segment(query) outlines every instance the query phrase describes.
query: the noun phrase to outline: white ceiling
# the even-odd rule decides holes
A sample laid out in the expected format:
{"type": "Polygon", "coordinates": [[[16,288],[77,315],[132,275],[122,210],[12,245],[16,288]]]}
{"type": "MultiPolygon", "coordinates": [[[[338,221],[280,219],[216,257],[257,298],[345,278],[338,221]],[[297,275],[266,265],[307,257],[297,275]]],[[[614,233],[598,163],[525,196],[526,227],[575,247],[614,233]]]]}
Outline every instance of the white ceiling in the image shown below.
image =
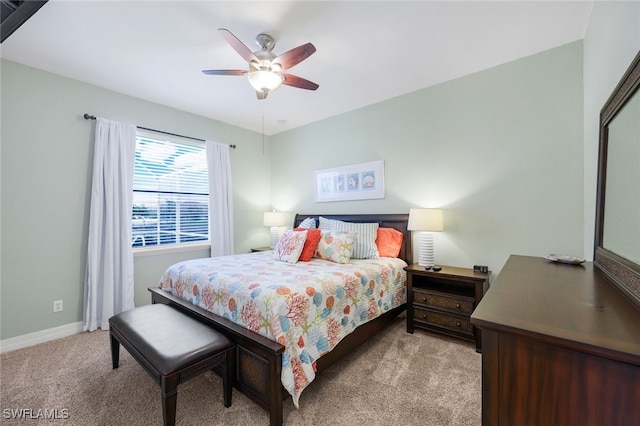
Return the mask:
{"type": "MultiPolygon", "coordinates": [[[[1,44],[0,57],[133,96],[259,132],[264,128],[266,134],[274,134],[469,74],[584,38],[593,1],[523,1],[407,1],[284,1],[73,1],[51,0],[1,44]],[[227,28],[253,50],[258,50],[254,37],[262,31],[277,39],[273,52],[277,55],[307,42],[315,44],[317,52],[288,72],[320,84],[317,92],[283,86],[263,100],[258,100],[246,78],[241,76],[210,76],[200,73],[204,69],[246,69],[246,63],[219,35],[217,28],[227,28]]],[[[96,115],[100,111],[85,111],[96,115]]]]}

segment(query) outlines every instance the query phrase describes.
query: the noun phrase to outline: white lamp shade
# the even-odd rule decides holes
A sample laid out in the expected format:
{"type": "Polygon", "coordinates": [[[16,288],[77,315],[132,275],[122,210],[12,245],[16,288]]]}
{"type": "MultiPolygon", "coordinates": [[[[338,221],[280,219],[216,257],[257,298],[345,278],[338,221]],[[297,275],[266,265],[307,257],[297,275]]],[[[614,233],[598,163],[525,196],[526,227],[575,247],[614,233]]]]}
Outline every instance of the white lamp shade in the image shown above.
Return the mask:
{"type": "Polygon", "coordinates": [[[284,221],[284,216],[282,212],[264,212],[263,225],[266,226],[279,227],[284,226],[285,222],[284,221]]]}
{"type": "Polygon", "coordinates": [[[438,209],[417,208],[415,209],[410,209],[407,229],[411,231],[443,231],[443,221],[442,210],[438,209]]]}

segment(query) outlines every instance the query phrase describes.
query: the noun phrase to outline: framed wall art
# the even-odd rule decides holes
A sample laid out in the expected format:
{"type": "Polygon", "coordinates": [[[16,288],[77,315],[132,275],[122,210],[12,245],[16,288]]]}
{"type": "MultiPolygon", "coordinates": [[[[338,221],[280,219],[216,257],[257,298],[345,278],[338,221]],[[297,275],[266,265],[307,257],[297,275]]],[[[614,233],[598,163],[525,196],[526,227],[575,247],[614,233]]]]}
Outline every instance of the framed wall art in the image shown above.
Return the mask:
{"type": "Polygon", "coordinates": [[[315,171],[315,202],[321,202],[373,199],[384,198],[384,162],[380,160],[371,162],[315,171]]]}

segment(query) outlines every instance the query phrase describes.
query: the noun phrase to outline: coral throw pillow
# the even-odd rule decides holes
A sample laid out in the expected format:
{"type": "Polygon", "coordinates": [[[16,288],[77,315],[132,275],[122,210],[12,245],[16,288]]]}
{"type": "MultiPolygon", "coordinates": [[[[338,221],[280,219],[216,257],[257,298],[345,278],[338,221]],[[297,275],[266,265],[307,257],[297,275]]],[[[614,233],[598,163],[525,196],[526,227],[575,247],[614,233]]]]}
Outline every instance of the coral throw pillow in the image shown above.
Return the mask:
{"type": "Polygon", "coordinates": [[[295,228],[294,231],[307,231],[307,236],[302,251],[298,260],[301,261],[309,261],[311,260],[318,245],[319,241],[321,237],[321,229],[315,229],[295,228]]]}
{"type": "Polygon", "coordinates": [[[375,242],[377,246],[380,257],[390,257],[397,258],[401,249],[403,238],[403,234],[398,230],[391,228],[378,228],[376,241],[375,242]]]}
{"type": "Polygon", "coordinates": [[[356,232],[346,231],[334,231],[322,230],[322,234],[315,253],[315,257],[339,263],[348,263],[351,257],[356,236],[356,232]]]}
{"type": "Polygon", "coordinates": [[[274,250],[273,259],[283,261],[290,263],[296,263],[298,260],[304,246],[307,235],[307,231],[297,231],[287,230],[285,232],[274,250]]]}

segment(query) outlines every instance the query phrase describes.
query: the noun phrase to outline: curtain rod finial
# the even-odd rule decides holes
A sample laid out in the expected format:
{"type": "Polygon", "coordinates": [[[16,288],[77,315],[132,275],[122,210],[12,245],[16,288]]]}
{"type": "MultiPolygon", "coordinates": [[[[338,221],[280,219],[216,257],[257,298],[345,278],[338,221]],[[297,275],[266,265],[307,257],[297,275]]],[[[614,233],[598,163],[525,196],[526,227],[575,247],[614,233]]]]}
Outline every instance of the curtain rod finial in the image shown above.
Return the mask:
{"type": "Polygon", "coordinates": [[[84,119],[88,120],[89,119],[94,120],[97,118],[94,116],[90,115],[86,113],[83,115],[84,119]]]}

